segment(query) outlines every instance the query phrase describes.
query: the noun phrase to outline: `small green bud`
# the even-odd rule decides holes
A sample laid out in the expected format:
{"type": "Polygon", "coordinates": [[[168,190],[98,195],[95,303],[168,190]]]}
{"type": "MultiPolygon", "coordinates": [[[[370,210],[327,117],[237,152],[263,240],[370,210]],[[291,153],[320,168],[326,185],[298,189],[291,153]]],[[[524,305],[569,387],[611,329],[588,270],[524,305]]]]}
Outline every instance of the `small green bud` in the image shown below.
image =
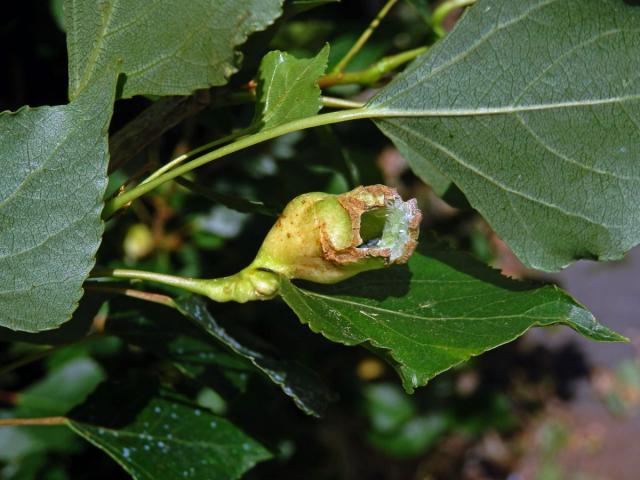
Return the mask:
{"type": "Polygon", "coordinates": [[[380,185],[357,188],[341,195],[321,193],[309,193],[298,196],[289,203],[265,239],[255,259],[248,268],[274,272],[292,279],[303,279],[321,283],[336,283],[364,271],[406,262],[415,249],[421,216],[415,199],[404,202],[395,189],[380,185]]]}
{"type": "Polygon", "coordinates": [[[138,261],[151,253],[155,247],[155,244],[152,232],[147,225],[140,223],[131,226],[127,231],[123,243],[123,248],[126,258],[134,261],[138,261]]]}

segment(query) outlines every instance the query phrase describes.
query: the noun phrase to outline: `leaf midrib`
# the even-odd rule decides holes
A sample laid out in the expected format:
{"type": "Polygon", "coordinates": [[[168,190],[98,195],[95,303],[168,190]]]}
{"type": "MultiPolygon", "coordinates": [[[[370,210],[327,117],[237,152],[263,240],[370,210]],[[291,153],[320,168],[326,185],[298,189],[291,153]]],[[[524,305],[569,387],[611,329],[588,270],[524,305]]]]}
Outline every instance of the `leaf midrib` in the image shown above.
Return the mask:
{"type": "MultiPolygon", "coordinates": [[[[396,316],[406,317],[406,318],[429,321],[444,321],[459,320],[482,321],[503,319],[516,318],[527,318],[528,311],[518,314],[490,316],[476,317],[461,316],[457,317],[435,317],[423,316],[392,310],[363,303],[358,303],[334,296],[328,296],[307,290],[299,289],[305,295],[318,298],[326,302],[333,302],[345,304],[360,308],[365,308],[396,316]]],[[[557,316],[545,317],[537,316],[536,319],[545,320],[562,320],[562,318],[557,316]]],[[[535,308],[537,308],[541,305],[536,305],[535,308]]]]}
{"type": "Polygon", "coordinates": [[[420,110],[414,109],[408,110],[390,109],[382,108],[378,106],[368,106],[367,109],[373,118],[412,117],[456,117],[492,115],[507,115],[520,113],[561,109],[570,108],[579,108],[615,104],[622,104],[640,100],[640,93],[631,95],[607,98],[603,98],[588,100],[547,103],[532,105],[509,105],[501,107],[486,108],[450,109],[438,109],[420,110]]]}
{"type": "MultiPolygon", "coordinates": [[[[467,356],[477,354],[478,350],[475,348],[466,348],[457,346],[438,344],[431,342],[427,343],[408,336],[404,333],[396,330],[388,323],[380,324],[380,320],[374,317],[366,316],[378,324],[400,336],[415,345],[425,348],[431,348],[443,352],[448,355],[460,355],[467,356]]],[[[315,296],[320,302],[325,303],[331,301],[358,306],[364,305],[335,297],[329,297],[309,291],[300,289],[295,289],[300,292],[302,297],[307,296],[311,297],[315,296]]],[[[528,314],[532,309],[541,307],[537,305],[518,315],[514,315],[495,317],[484,317],[479,319],[486,321],[508,318],[528,318],[528,314]]],[[[534,322],[541,326],[541,321],[548,320],[555,323],[560,323],[567,320],[561,317],[544,317],[538,316],[534,322]]],[[[399,357],[394,349],[390,349],[391,356],[404,366],[413,370],[414,367],[409,366],[406,361],[399,357]]],[[[369,341],[381,348],[390,348],[381,344],[369,335],[361,332],[364,341],[369,341]]],[[[368,308],[402,316],[403,314],[378,307],[373,307],[365,305],[368,308]]],[[[521,333],[513,332],[510,338],[515,338],[521,333]]],[[[442,320],[447,320],[458,319],[454,317],[442,318],[442,320]]],[[[476,318],[464,317],[462,319],[474,320],[476,318]]],[[[425,317],[417,317],[423,319],[431,320],[425,317]]],[[[550,304],[554,302],[548,302],[542,305],[550,304]]],[[[309,307],[305,299],[304,303],[309,307]]]]}

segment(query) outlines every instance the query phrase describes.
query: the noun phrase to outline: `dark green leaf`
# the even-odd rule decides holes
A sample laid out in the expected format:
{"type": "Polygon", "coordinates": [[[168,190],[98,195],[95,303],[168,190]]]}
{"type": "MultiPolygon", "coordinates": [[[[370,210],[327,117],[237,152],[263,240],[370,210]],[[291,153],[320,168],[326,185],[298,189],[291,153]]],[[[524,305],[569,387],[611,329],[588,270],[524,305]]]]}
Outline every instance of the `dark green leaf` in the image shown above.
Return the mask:
{"type": "Polygon", "coordinates": [[[368,437],[369,442],[377,448],[384,451],[388,454],[399,458],[403,458],[415,456],[422,454],[439,440],[445,432],[448,426],[446,418],[438,414],[424,415],[413,417],[404,424],[397,431],[390,434],[375,431],[369,432],[368,437]]]}
{"type": "Polygon", "coordinates": [[[205,301],[200,297],[189,295],[177,300],[179,309],[211,335],[226,345],[237,354],[247,359],[275,383],[281,387],[284,393],[291,397],[300,409],[311,415],[320,416],[333,396],[314,374],[301,366],[279,358],[275,352],[270,352],[268,346],[249,336],[246,332],[242,334],[232,333],[226,329],[216,321],[207,309],[205,301]]]}
{"type": "Polygon", "coordinates": [[[7,112],[0,115],[0,135],[2,139],[0,187],[0,326],[31,332],[55,328],[70,318],[82,294],[81,286],[94,264],[94,257],[100,242],[103,226],[100,216],[103,195],[106,187],[107,147],[107,130],[111,115],[115,86],[115,75],[106,75],[81,92],[72,103],[62,106],[33,108],[25,107],[14,113],[7,112]]]}
{"type": "Polygon", "coordinates": [[[267,28],[281,13],[282,0],[208,0],[197,2],[178,2],[171,0],[163,0],[150,3],[133,0],[65,0],[65,19],[69,57],[69,96],[74,99],[78,92],[101,76],[104,66],[116,61],[126,77],[121,96],[125,98],[143,94],[162,95],[187,95],[198,89],[224,84],[237,69],[235,48],[245,42],[249,34],[267,28]]]}
{"type": "Polygon", "coordinates": [[[256,92],[257,100],[256,115],[253,123],[258,125],[263,129],[273,128],[281,124],[314,115],[318,112],[321,106],[320,97],[321,92],[316,81],[323,75],[326,68],[329,51],[327,44],[316,57],[309,59],[298,59],[287,53],[278,51],[269,52],[262,60],[259,72],[258,85],[256,92]]]}
{"type": "Polygon", "coordinates": [[[619,0],[479,0],[455,27],[453,31],[368,103],[382,118],[375,122],[407,156],[416,172],[428,182],[433,166],[458,185],[473,205],[527,265],[545,270],[556,270],[579,258],[617,259],[640,241],[640,76],[640,10],[619,0]]]}
{"type": "Polygon", "coordinates": [[[423,385],[436,375],[474,356],[515,339],[531,327],[564,324],[597,341],[619,341],[625,339],[599,324],[590,313],[557,287],[541,286],[513,281],[466,255],[438,246],[434,246],[413,255],[407,266],[363,274],[334,286],[310,289],[297,287],[284,279],[281,286],[281,295],[303,322],[331,340],[349,345],[368,344],[388,357],[396,367],[408,392],[423,385]]]}
{"type": "Polygon", "coordinates": [[[36,454],[16,462],[12,462],[0,469],[0,477],[4,480],[39,480],[38,475],[45,466],[47,462],[47,458],[46,455],[40,454],[36,454]]]}
{"type": "Polygon", "coordinates": [[[272,456],[267,450],[228,421],[205,410],[197,408],[183,398],[156,385],[149,378],[139,378],[124,382],[111,382],[103,384],[85,403],[70,414],[69,426],[77,433],[112,457],[137,480],[174,480],[183,478],[228,480],[238,478],[257,463],[272,456]]]}
{"type": "Polygon", "coordinates": [[[63,6],[64,0],[49,0],[49,9],[52,17],[58,27],[63,31],[65,30],[64,21],[64,11],[63,6]]]}
{"type": "Polygon", "coordinates": [[[273,206],[265,204],[264,202],[249,200],[239,197],[223,194],[210,189],[200,184],[193,182],[182,177],[175,178],[175,181],[184,187],[214,202],[219,203],[235,211],[243,213],[256,213],[268,216],[278,216],[278,210],[273,206]]]}
{"type": "Polygon", "coordinates": [[[311,9],[333,3],[337,3],[341,0],[293,0],[286,2],[285,9],[285,17],[293,16],[311,9]]]}
{"type": "Polygon", "coordinates": [[[376,432],[388,433],[396,431],[409,421],[409,420],[417,415],[415,407],[413,403],[412,397],[407,396],[397,385],[388,383],[375,383],[367,386],[363,392],[364,410],[368,417],[372,427],[376,432]]]}
{"type": "Polygon", "coordinates": [[[106,325],[106,331],[121,338],[127,342],[145,350],[154,353],[163,359],[171,362],[183,373],[207,386],[225,388],[229,382],[238,389],[244,389],[248,376],[256,370],[249,361],[230,352],[204,331],[185,319],[183,315],[165,307],[128,299],[118,298],[109,303],[112,312],[106,325]],[[220,372],[227,382],[220,387],[220,372]]]}

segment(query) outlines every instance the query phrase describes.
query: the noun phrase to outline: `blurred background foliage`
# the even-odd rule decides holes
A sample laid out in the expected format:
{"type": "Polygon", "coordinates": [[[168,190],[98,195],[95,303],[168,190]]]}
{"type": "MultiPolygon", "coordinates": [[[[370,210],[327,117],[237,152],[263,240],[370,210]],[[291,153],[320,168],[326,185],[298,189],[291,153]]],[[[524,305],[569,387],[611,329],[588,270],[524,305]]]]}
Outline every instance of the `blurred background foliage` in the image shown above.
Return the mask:
{"type": "MultiPolygon", "coordinates": [[[[551,346],[530,337],[500,348],[440,376],[410,397],[404,393],[393,369],[365,350],[335,345],[299,326],[297,318],[281,301],[258,304],[210,306],[215,317],[248,330],[274,347],[274,351],[315,371],[332,392],[333,400],[321,420],[304,414],[279,389],[239,359],[217,358],[235,373],[212,379],[207,386],[182,378],[173,363],[110,331],[43,354],[43,347],[27,343],[0,343],[0,417],[59,416],[76,406],[106,377],[140,368],[164,380],[218,414],[224,415],[274,452],[274,460],[257,465],[246,479],[510,479],[627,478],[594,476],[564,470],[556,455],[571,443],[571,425],[547,414],[551,405],[559,409],[573,398],[575,382],[591,379],[598,397],[615,416],[636,415],[640,402],[640,369],[637,358],[627,358],[617,368],[594,370],[572,340],[551,346]],[[519,476],[519,462],[535,449],[531,476],[519,476]],[[15,369],[13,363],[24,358],[35,360],[15,369]]],[[[277,212],[293,197],[306,191],[344,192],[359,184],[383,183],[398,188],[402,196],[416,196],[425,214],[425,229],[436,231],[442,238],[515,276],[529,275],[477,214],[468,209],[460,192],[448,192],[444,202],[413,175],[400,155],[370,122],[357,122],[290,134],[198,169],[189,179],[198,189],[169,182],[134,204],[118,222],[109,224],[98,258],[99,264],[210,278],[232,273],[252,259],[277,212]]],[[[23,105],[52,105],[66,103],[67,71],[61,0],[27,0],[5,4],[0,19],[0,110],[14,110],[23,105]]],[[[129,477],[116,463],[63,427],[0,427],[0,478],[11,480],[117,479],[129,477]]],[[[331,46],[329,68],[343,56],[384,2],[367,0],[344,0],[286,17],[272,28],[251,38],[244,48],[243,69],[223,91],[241,88],[256,72],[260,59],[268,50],[281,49],[301,57],[315,55],[327,41],[331,46]]],[[[253,116],[252,104],[218,105],[214,104],[175,126],[110,178],[111,194],[131,176],[138,177],[166,160],[247,125],[253,116]]],[[[434,1],[400,2],[349,66],[349,71],[368,67],[382,56],[421,46],[434,39],[427,22],[434,1]]],[[[117,102],[111,128],[114,133],[154,101],[151,97],[117,102]]],[[[351,85],[329,88],[328,93],[364,100],[373,90],[351,85]]],[[[106,319],[110,312],[102,306],[93,323],[106,319]]]]}

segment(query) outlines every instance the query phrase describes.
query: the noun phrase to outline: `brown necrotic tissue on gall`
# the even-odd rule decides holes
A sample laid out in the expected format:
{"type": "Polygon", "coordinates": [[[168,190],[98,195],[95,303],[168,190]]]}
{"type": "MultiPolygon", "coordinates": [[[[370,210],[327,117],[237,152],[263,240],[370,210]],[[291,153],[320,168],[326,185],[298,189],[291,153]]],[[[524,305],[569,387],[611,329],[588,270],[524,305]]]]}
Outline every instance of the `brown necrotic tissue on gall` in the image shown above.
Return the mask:
{"type": "Polygon", "coordinates": [[[358,188],[340,195],[321,193],[310,193],[299,196],[291,201],[265,239],[251,267],[272,271],[292,279],[303,279],[321,283],[335,283],[364,271],[406,262],[416,247],[421,216],[415,199],[404,202],[395,189],[382,185],[372,185],[358,188]]]}

